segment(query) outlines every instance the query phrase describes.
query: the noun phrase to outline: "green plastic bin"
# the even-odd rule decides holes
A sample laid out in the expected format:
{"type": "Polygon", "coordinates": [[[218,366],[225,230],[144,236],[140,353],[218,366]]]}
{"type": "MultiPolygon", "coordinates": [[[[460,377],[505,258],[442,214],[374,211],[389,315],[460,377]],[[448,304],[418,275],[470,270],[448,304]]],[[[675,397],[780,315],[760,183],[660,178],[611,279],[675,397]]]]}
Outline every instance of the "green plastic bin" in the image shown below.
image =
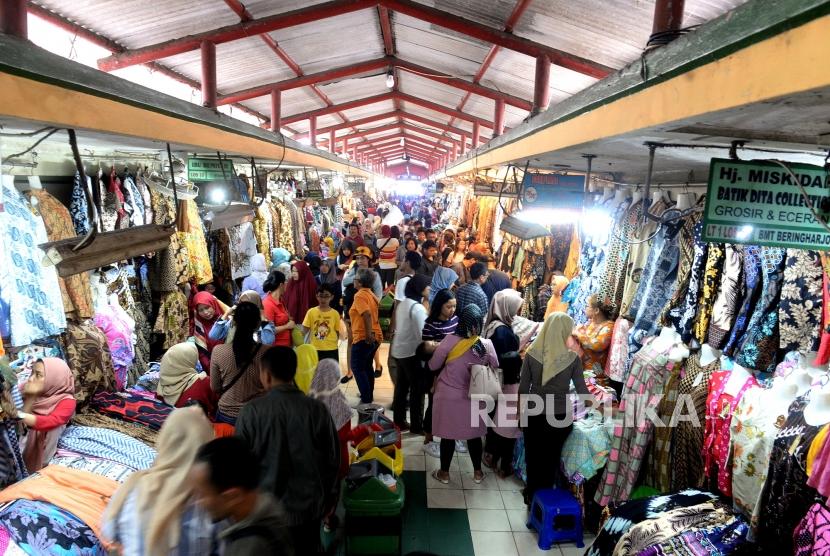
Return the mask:
{"type": "Polygon", "coordinates": [[[390,555],[400,554],[401,550],[402,521],[401,512],[405,502],[405,487],[402,479],[398,476],[396,491],[392,491],[378,479],[373,476],[354,489],[347,489],[344,495],[344,504],[346,512],[345,532],[346,536],[346,553],[351,556],[390,555]]]}

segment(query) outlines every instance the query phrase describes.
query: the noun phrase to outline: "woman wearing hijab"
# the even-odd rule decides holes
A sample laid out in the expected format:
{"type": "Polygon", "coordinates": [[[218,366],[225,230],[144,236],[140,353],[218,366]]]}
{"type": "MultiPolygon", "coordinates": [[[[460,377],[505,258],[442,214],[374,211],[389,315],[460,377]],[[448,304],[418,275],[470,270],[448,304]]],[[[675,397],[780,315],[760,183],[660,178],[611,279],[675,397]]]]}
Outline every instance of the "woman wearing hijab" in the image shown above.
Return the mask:
{"type": "Polygon", "coordinates": [[[304,260],[307,264],[313,276],[316,280],[320,273],[320,268],[322,260],[319,255],[315,252],[309,252],[304,258],[304,260]]]}
{"type": "MultiPolygon", "coordinates": [[[[514,319],[518,314],[524,302],[522,296],[516,291],[511,289],[497,292],[493,297],[485,323],[484,336],[492,341],[498,355],[499,365],[502,372],[502,392],[506,395],[517,396],[519,388],[519,375],[522,362],[518,352],[521,341],[511,328],[514,319]]],[[[512,458],[516,440],[520,435],[518,423],[517,401],[508,401],[500,400],[492,417],[496,426],[488,428],[483,459],[484,464],[497,472],[500,477],[506,477],[512,475],[512,458]]]]}
{"type": "Polygon", "coordinates": [[[276,270],[281,265],[289,262],[291,257],[291,253],[287,250],[283,248],[275,248],[271,250],[272,260],[272,270],[276,270]]]}
{"type": "Polygon", "coordinates": [[[342,281],[344,274],[350,267],[354,259],[356,247],[354,243],[351,240],[347,239],[340,243],[338,254],[335,260],[335,265],[337,272],[338,280],[342,281]]]}
{"type": "Polygon", "coordinates": [[[292,266],[291,276],[288,281],[283,298],[283,302],[291,318],[294,322],[302,322],[308,310],[312,307],[316,305],[316,298],[317,284],[307,263],[303,261],[295,261],[292,266]]]}
{"type": "Polygon", "coordinates": [[[572,409],[568,394],[572,382],[578,394],[588,397],[589,391],[584,381],[582,363],[577,354],[568,349],[567,343],[572,333],[574,324],[573,319],[565,313],[555,312],[547,317],[537,337],[528,349],[522,365],[519,392],[523,396],[530,394],[537,396],[536,403],[544,408],[541,414],[528,416],[523,428],[527,474],[527,485],[524,492],[525,503],[529,505],[537,491],[554,487],[557,482],[560,466],[562,446],[568,437],[572,428],[572,409]],[[555,427],[549,422],[549,418],[560,426],[555,427]]]}
{"type": "Polygon", "coordinates": [[[75,411],[76,406],[74,386],[74,377],[66,362],[58,358],[44,358],[36,361],[33,365],[31,374],[27,382],[20,386],[20,391],[23,397],[23,409],[18,411],[14,408],[7,409],[10,417],[20,419],[29,430],[23,440],[22,456],[29,474],[35,472],[45,466],[56,452],[58,440],[75,411]]]}
{"type": "Polygon", "coordinates": [[[552,312],[567,312],[569,307],[569,303],[562,300],[562,294],[563,292],[570,282],[567,277],[560,273],[555,273],[551,280],[551,297],[548,302],[546,309],[545,318],[547,318],[552,312]]]}
{"type": "Polygon", "coordinates": [[[220,302],[210,293],[204,291],[196,294],[192,300],[193,314],[193,320],[191,326],[191,334],[194,338],[199,352],[199,360],[203,369],[209,369],[211,354],[216,346],[222,344],[224,340],[214,340],[210,338],[210,333],[214,324],[224,315],[228,308],[220,302]]]}
{"type": "Polygon", "coordinates": [[[462,310],[456,332],[445,337],[438,346],[429,362],[431,371],[441,371],[435,383],[433,419],[433,433],[441,438],[440,451],[440,469],[433,472],[432,477],[441,484],[450,484],[449,470],[456,447],[456,441],[466,440],[474,471],[473,481],[479,485],[485,477],[481,468],[482,438],[486,433],[486,425],[480,418],[476,424],[472,423],[472,416],[477,415],[479,402],[469,399],[470,365],[488,365],[494,368],[498,366],[498,358],[491,341],[479,336],[483,319],[480,309],[475,305],[468,305],[462,310]]]}
{"type": "Polygon", "coordinates": [[[328,284],[332,286],[334,296],[329,305],[342,316],[342,307],[341,303],[342,293],[342,288],[341,283],[337,276],[337,269],[334,258],[326,258],[321,261],[320,272],[318,279],[319,285],[328,284]]]}
{"type": "Polygon", "coordinates": [[[436,268],[432,278],[430,298],[430,305],[439,291],[446,289],[452,290],[453,289],[458,278],[458,274],[452,269],[448,267],[448,260],[445,256],[442,260],[442,265],[436,268]]]}
{"type": "Polygon", "coordinates": [[[150,469],[134,472],[113,495],[104,517],[103,531],[106,538],[120,546],[119,554],[126,556],[153,555],[198,555],[211,553],[213,541],[213,523],[207,512],[196,504],[192,483],[189,478],[190,469],[199,448],[213,439],[213,429],[201,409],[190,407],[173,410],[160,430],[156,446],[157,456],[150,469]]]}
{"type": "Polygon", "coordinates": [[[196,364],[198,360],[198,350],[194,343],[184,342],[172,346],[162,357],[160,365],[160,378],[157,389],[157,396],[162,399],[168,404],[175,407],[183,407],[192,401],[198,402],[208,415],[214,415],[216,407],[216,398],[210,386],[210,380],[206,373],[196,371],[196,364]]]}
{"type": "Polygon", "coordinates": [[[242,285],[242,290],[252,290],[257,292],[262,298],[264,295],[262,285],[268,275],[265,258],[261,253],[258,253],[251,258],[251,265],[252,273],[243,280],[242,285]]]}
{"type": "Polygon", "coordinates": [[[422,330],[428,314],[424,302],[429,297],[430,281],[425,275],[416,274],[407,283],[405,289],[405,299],[397,304],[395,311],[395,329],[389,356],[394,358],[397,365],[397,377],[394,387],[393,411],[395,424],[403,431],[411,429],[406,420],[407,399],[409,400],[411,428],[412,434],[423,434],[423,373],[422,362],[417,353],[422,340],[422,330]]]}

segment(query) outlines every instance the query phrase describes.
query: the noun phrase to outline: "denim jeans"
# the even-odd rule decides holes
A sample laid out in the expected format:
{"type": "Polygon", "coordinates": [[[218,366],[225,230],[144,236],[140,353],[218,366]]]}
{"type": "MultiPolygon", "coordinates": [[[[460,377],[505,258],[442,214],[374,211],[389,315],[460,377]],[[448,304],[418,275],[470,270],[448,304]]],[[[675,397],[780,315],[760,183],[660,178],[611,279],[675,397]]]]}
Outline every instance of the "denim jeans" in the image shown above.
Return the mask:
{"type": "Polygon", "coordinates": [[[352,372],[360,392],[361,403],[373,403],[373,392],[375,379],[374,374],[373,360],[374,354],[380,345],[376,344],[371,344],[364,340],[353,343],[351,350],[351,364],[352,372]]]}

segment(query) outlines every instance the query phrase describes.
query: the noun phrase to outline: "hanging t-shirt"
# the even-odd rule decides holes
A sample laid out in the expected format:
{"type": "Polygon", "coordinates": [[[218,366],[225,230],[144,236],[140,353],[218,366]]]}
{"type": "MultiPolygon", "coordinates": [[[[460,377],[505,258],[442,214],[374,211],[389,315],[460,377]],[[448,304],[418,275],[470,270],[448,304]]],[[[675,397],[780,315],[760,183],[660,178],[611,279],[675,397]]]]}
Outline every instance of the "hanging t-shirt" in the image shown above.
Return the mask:
{"type": "Polygon", "coordinates": [[[338,332],[340,324],[340,316],[333,308],[326,311],[321,311],[319,307],[312,307],[307,312],[303,321],[302,325],[310,331],[310,342],[313,347],[319,351],[332,351],[338,349],[338,332]]]}

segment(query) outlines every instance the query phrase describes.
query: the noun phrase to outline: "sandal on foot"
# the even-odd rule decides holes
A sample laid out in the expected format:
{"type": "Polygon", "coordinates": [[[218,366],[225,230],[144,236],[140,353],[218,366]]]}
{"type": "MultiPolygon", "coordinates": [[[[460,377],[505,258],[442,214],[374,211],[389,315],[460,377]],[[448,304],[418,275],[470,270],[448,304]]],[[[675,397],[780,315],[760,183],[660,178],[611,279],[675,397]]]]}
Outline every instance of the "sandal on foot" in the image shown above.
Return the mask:
{"type": "Polygon", "coordinates": [[[441,483],[442,484],[447,485],[450,483],[449,476],[445,479],[440,478],[439,474],[439,470],[434,470],[431,475],[433,479],[441,483]]]}
{"type": "Polygon", "coordinates": [[[482,472],[481,477],[477,479],[474,472],[473,477],[473,482],[476,484],[480,484],[483,482],[487,475],[486,473],[482,472]]]}

